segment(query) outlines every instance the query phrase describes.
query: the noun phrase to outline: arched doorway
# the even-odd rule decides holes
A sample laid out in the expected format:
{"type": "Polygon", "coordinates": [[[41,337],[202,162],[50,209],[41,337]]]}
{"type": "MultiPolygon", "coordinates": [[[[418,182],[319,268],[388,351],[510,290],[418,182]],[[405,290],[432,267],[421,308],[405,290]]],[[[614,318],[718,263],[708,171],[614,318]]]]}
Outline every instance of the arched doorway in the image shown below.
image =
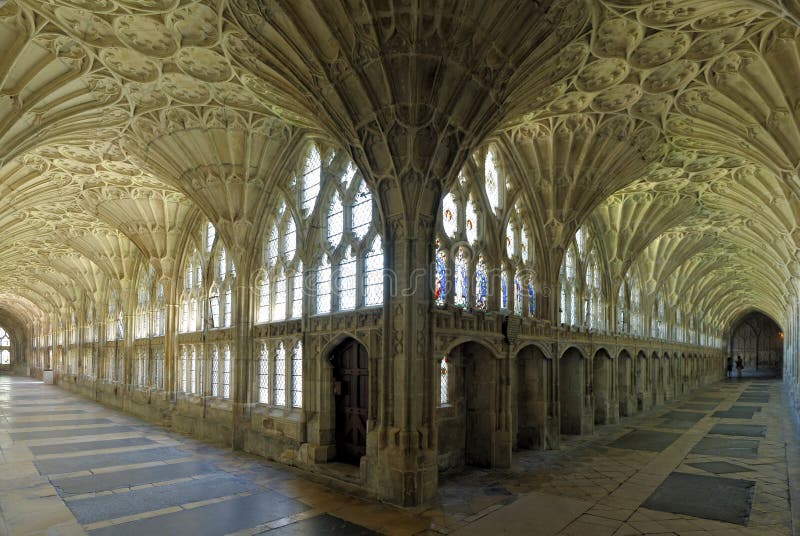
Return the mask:
{"type": "Polygon", "coordinates": [[[559,388],[560,410],[560,426],[562,434],[571,435],[577,435],[585,433],[591,433],[593,420],[590,416],[588,420],[584,418],[586,382],[585,378],[586,370],[585,360],[578,349],[571,347],[561,357],[559,361],[559,388]]]}
{"type": "Polygon", "coordinates": [[[647,391],[647,358],[644,352],[640,351],[637,356],[635,371],[635,386],[637,410],[640,411],[647,409],[647,401],[646,397],[647,391]]]}
{"type": "Polygon", "coordinates": [[[334,349],[330,356],[330,360],[333,366],[335,418],[336,459],[342,462],[358,465],[362,456],[366,454],[366,444],[369,390],[368,355],[365,347],[350,337],[334,349]]]}
{"type": "Polygon", "coordinates": [[[594,424],[607,424],[616,422],[617,418],[615,404],[613,399],[612,370],[613,364],[610,356],[605,350],[601,349],[595,353],[593,360],[593,371],[592,390],[594,398],[594,424]]]}
{"type": "Polygon", "coordinates": [[[654,407],[663,403],[663,395],[662,374],[663,374],[659,357],[657,353],[653,352],[651,359],[651,386],[652,406],[654,407]]]}
{"type": "Polygon", "coordinates": [[[515,434],[517,447],[527,449],[541,449],[554,448],[554,443],[550,437],[551,432],[548,425],[553,416],[553,365],[551,359],[547,359],[543,352],[537,346],[528,346],[520,351],[517,356],[516,390],[515,394],[516,404],[515,434]]]}
{"type": "Polygon", "coordinates": [[[733,324],[729,341],[729,354],[735,359],[740,355],[745,366],[743,371],[744,375],[773,375],[777,377],[782,377],[784,345],[784,333],[782,327],[770,317],[758,311],[752,311],[739,319],[733,324]]]}
{"type": "Polygon", "coordinates": [[[619,409],[620,416],[628,416],[634,413],[635,404],[632,360],[630,355],[626,350],[622,350],[617,360],[617,366],[619,409]]]}
{"type": "Polygon", "coordinates": [[[440,470],[457,469],[466,465],[481,467],[506,466],[510,463],[511,451],[511,441],[500,444],[498,428],[498,407],[499,401],[497,380],[498,361],[490,350],[477,342],[466,342],[448,351],[448,403],[437,410],[437,439],[438,465],[440,470]]]}

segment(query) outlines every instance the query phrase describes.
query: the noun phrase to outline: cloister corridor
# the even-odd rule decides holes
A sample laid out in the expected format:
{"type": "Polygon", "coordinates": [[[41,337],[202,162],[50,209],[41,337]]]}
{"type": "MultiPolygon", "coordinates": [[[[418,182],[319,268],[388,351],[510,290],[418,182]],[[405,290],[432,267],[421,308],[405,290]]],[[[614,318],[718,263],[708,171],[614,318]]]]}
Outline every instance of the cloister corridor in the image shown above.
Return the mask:
{"type": "Polygon", "coordinates": [[[220,535],[347,535],[390,534],[395,535],[482,534],[591,535],[675,534],[708,535],[787,535],[800,528],[800,433],[787,405],[782,382],[764,378],[725,379],[671,400],[665,405],[596,429],[594,434],[563,439],[559,450],[519,450],[510,469],[470,469],[441,477],[436,501],[427,507],[400,509],[328,488],[314,481],[314,476],[240,452],[214,447],[29,378],[0,375],[0,534],[7,535],[220,535]]]}

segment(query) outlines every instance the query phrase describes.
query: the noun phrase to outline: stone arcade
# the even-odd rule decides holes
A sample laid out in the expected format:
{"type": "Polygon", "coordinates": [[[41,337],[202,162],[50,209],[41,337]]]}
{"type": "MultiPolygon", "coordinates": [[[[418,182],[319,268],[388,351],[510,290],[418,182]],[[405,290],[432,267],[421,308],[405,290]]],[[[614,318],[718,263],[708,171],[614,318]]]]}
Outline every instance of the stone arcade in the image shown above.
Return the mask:
{"type": "Polygon", "coordinates": [[[564,435],[585,435],[722,378],[733,327],[750,312],[760,311],[782,325],[784,380],[800,395],[800,275],[800,6],[792,0],[576,0],[456,2],[411,1],[11,0],[0,4],[0,283],[0,366],[40,379],[51,371],[59,387],[193,436],[304,469],[335,484],[402,506],[428,505],[435,497],[440,473],[468,466],[508,468],[517,449],[558,449],[564,435]]]}

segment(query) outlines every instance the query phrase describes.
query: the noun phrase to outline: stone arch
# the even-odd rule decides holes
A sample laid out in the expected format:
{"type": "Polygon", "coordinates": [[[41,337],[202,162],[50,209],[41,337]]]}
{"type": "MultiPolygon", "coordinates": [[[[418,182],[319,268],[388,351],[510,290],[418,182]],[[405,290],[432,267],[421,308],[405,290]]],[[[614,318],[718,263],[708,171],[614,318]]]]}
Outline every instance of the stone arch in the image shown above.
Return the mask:
{"type": "Polygon", "coordinates": [[[553,360],[547,356],[537,344],[527,344],[515,355],[516,370],[513,400],[514,405],[514,421],[513,428],[516,447],[539,450],[549,448],[554,448],[557,444],[558,430],[552,430],[555,417],[554,368],[553,360]]]}
{"type": "Polygon", "coordinates": [[[620,416],[628,416],[633,414],[635,406],[635,400],[634,363],[628,350],[622,349],[619,354],[616,361],[617,367],[617,389],[619,405],[618,410],[620,416]]]}
{"type": "Polygon", "coordinates": [[[594,419],[591,414],[591,404],[587,399],[587,377],[588,373],[587,360],[585,356],[578,347],[572,346],[563,352],[559,360],[559,390],[560,412],[560,429],[562,434],[577,435],[592,432],[594,419]]]}
{"type": "Polygon", "coordinates": [[[459,344],[450,346],[448,372],[450,403],[438,408],[436,416],[438,463],[439,470],[443,471],[460,468],[466,465],[482,467],[505,467],[510,464],[511,442],[502,438],[499,403],[502,386],[499,381],[500,360],[493,358],[497,355],[488,345],[472,340],[464,340],[459,344]]]}
{"type": "Polygon", "coordinates": [[[440,348],[444,348],[436,353],[445,355],[450,354],[457,348],[466,344],[473,343],[484,347],[494,358],[501,359],[505,357],[503,354],[499,353],[497,349],[490,345],[484,340],[482,340],[473,336],[461,336],[463,337],[458,337],[446,343],[440,348]]]}
{"type": "Polygon", "coordinates": [[[618,418],[618,407],[615,395],[614,382],[615,384],[614,369],[614,363],[610,353],[605,348],[600,348],[595,353],[592,360],[592,390],[594,406],[594,424],[608,424],[616,422],[618,418]]]}

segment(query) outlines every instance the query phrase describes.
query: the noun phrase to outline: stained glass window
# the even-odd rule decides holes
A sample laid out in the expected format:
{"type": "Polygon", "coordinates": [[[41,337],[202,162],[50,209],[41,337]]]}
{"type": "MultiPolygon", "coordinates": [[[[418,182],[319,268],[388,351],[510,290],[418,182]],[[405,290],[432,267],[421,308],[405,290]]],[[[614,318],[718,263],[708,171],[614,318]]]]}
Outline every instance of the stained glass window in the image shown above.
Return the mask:
{"type": "Polygon", "coordinates": [[[360,187],[356,195],[355,202],[352,209],[352,230],[358,240],[362,240],[369,230],[372,219],[372,199],[371,194],[365,182],[361,181],[360,187]]]}
{"type": "Polygon", "coordinates": [[[475,279],[475,309],[484,310],[487,308],[487,300],[488,288],[486,268],[485,262],[483,256],[479,256],[476,266],[475,279]]]}
{"type": "Polygon", "coordinates": [[[302,179],[302,206],[307,215],[312,212],[320,191],[321,167],[321,160],[320,155],[316,148],[312,148],[306,161],[302,179]]]}
{"type": "Polygon", "coordinates": [[[454,195],[450,193],[443,199],[443,222],[444,232],[451,238],[455,237],[458,227],[458,209],[454,195]]]}
{"type": "Polygon", "coordinates": [[[459,247],[454,260],[454,305],[461,307],[466,307],[467,303],[468,281],[467,275],[469,256],[467,250],[463,247],[459,247]]]}
{"type": "Polygon", "coordinates": [[[523,301],[522,285],[518,275],[514,279],[514,311],[516,315],[522,315],[523,301]]]}
{"type": "Polygon", "coordinates": [[[508,295],[509,275],[507,271],[503,271],[501,275],[501,282],[500,305],[501,309],[508,309],[508,295]]]}
{"type": "Polygon", "coordinates": [[[381,238],[377,235],[373,241],[372,247],[365,258],[364,267],[364,306],[370,306],[379,305],[383,303],[383,274],[384,262],[382,244],[381,238]]]}
{"type": "Polygon", "coordinates": [[[283,343],[279,343],[275,353],[275,372],[273,388],[273,403],[277,406],[286,406],[286,358],[285,349],[283,343]]]}
{"type": "Polygon", "coordinates": [[[520,255],[523,262],[527,263],[530,257],[529,242],[527,230],[523,224],[520,235],[520,255]]]}
{"type": "Polygon", "coordinates": [[[298,341],[292,351],[292,367],[291,390],[292,407],[301,408],[303,404],[303,388],[302,384],[303,380],[302,367],[303,362],[302,358],[303,354],[302,347],[302,343],[298,341]]]}
{"type": "Polygon", "coordinates": [[[444,356],[440,362],[440,405],[445,405],[449,403],[449,356],[444,356]]]}
{"type": "Polygon", "coordinates": [[[331,246],[335,248],[339,243],[343,233],[344,225],[342,201],[338,193],[335,193],[329,208],[327,221],[328,225],[327,232],[328,241],[331,246]]]}
{"type": "Polygon", "coordinates": [[[356,302],[356,260],[349,252],[342,260],[339,265],[338,285],[339,301],[339,310],[345,310],[355,309],[356,302]]]}
{"type": "Polygon", "coordinates": [[[467,202],[466,211],[466,218],[465,222],[466,230],[466,236],[469,243],[474,245],[477,241],[478,237],[478,218],[473,201],[471,199],[467,202]]]}
{"type": "Polygon", "coordinates": [[[489,150],[487,154],[484,171],[485,181],[485,188],[490,207],[495,211],[500,206],[499,191],[499,179],[494,156],[493,151],[489,150]]]}
{"type": "Polygon", "coordinates": [[[259,348],[258,369],[258,402],[265,404],[269,403],[269,357],[266,343],[261,343],[259,348]]]}
{"type": "Polygon", "coordinates": [[[535,314],[535,293],[533,285],[530,281],[528,284],[528,314],[532,316],[535,314]]]}
{"type": "Polygon", "coordinates": [[[625,305],[625,288],[624,283],[620,284],[617,300],[617,333],[623,333],[625,329],[626,320],[625,315],[626,310],[625,305]]]}
{"type": "Polygon", "coordinates": [[[330,312],[331,308],[331,268],[326,256],[323,259],[317,271],[316,278],[316,313],[323,314],[330,312]]]}
{"type": "Polygon", "coordinates": [[[438,250],[436,254],[435,279],[434,299],[437,305],[442,306],[446,305],[447,262],[447,253],[443,250],[438,250]]]}

